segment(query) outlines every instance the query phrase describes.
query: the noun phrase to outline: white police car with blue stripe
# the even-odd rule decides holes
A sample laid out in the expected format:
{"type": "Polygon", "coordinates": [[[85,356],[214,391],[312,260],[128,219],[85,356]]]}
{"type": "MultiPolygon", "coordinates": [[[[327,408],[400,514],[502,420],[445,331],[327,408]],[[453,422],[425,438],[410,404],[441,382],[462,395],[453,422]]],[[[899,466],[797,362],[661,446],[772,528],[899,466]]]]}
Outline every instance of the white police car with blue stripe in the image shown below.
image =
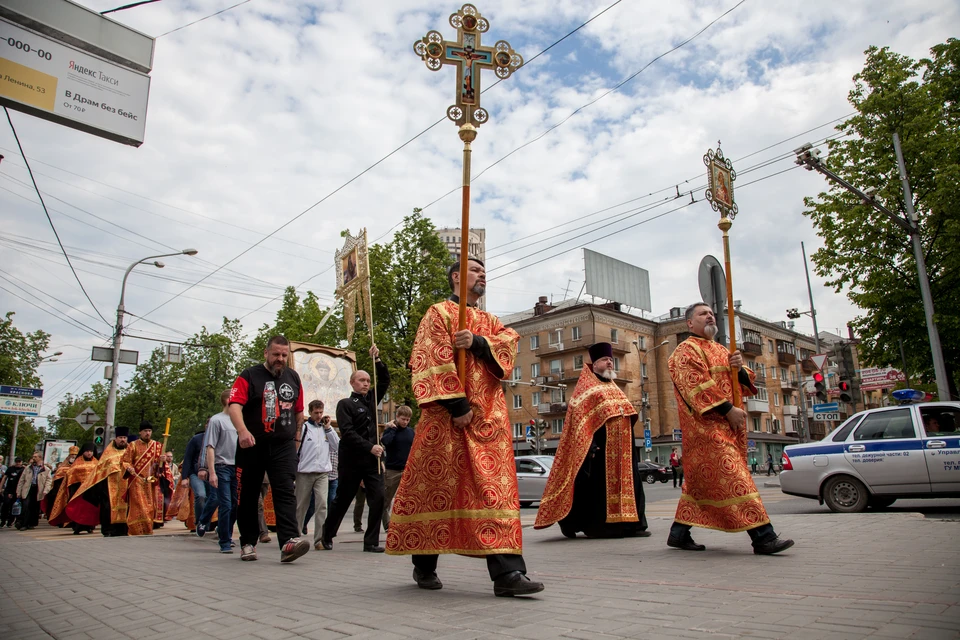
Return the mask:
{"type": "Polygon", "coordinates": [[[869,507],[884,508],[900,498],[929,498],[960,497],[960,402],[909,404],[873,409],[855,414],[820,441],[785,447],[783,472],[780,477],[781,489],[786,494],[816,499],[836,512],[859,512],[869,507]]]}

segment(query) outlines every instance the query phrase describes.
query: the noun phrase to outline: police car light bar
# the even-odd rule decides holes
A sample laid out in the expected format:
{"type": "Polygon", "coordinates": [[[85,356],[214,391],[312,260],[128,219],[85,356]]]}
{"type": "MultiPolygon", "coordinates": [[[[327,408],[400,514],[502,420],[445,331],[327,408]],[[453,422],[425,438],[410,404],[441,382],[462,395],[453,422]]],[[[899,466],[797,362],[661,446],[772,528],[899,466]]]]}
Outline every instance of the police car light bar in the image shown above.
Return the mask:
{"type": "Polygon", "coordinates": [[[926,393],[920,390],[908,389],[900,389],[892,392],[892,396],[903,404],[907,404],[911,402],[918,402],[923,401],[926,397],[926,393]]]}

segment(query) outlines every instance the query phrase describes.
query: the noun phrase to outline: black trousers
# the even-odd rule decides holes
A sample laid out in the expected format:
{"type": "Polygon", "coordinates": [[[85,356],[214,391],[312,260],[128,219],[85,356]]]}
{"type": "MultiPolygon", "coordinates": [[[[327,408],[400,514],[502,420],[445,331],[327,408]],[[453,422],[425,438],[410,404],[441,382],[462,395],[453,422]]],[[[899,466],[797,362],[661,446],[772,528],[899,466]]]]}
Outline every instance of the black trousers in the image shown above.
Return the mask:
{"type": "Polygon", "coordinates": [[[22,507],[21,514],[17,521],[17,526],[19,529],[36,527],[39,522],[40,508],[40,504],[37,485],[32,485],[26,498],[22,500],[22,507]]]}
{"type": "Polygon", "coordinates": [[[3,494],[2,507],[0,507],[0,526],[5,525],[11,525],[14,521],[14,517],[11,512],[13,506],[16,501],[16,497],[15,493],[3,494]]]}
{"type": "Polygon", "coordinates": [[[369,510],[367,527],[364,534],[364,546],[378,546],[380,541],[380,530],[384,501],[384,491],[383,476],[377,468],[376,459],[371,455],[365,455],[370,460],[358,460],[351,456],[342,454],[339,459],[338,474],[339,481],[336,498],[329,508],[324,527],[323,539],[329,542],[336,536],[342,521],[359,489],[362,480],[365,488],[367,505],[369,510]]]}
{"type": "Polygon", "coordinates": [[[126,522],[112,523],[111,505],[109,493],[109,488],[107,480],[103,480],[98,485],[96,489],[99,501],[99,505],[101,532],[104,537],[120,537],[128,535],[128,526],[126,522]]]}
{"type": "Polygon", "coordinates": [[[297,465],[297,455],[294,440],[279,441],[265,438],[253,447],[237,449],[236,458],[239,485],[237,521],[239,527],[241,545],[257,545],[260,536],[259,513],[259,499],[265,471],[269,477],[275,511],[278,543],[281,548],[288,541],[301,535],[296,520],[295,478],[297,465]]]}
{"type": "MultiPolygon", "coordinates": [[[[495,580],[502,575],[515,571],[519,571],[525,575],[526,567],[522,555],[516,554],[494,554],[485,556],[488,570],[491,580],[495,580]]],[[[423,573],[431,573],[436,571],[438,563],[438,554],[412,555],[412,563],[423,573]]]]}
{"type": "MultiPolygon", "coordinates": [[[[771,523],[767,523],[748,530],[746,530],[754,545],[765,543],[777,537],[777,535],[771,523]]],[[[675,521],[671,527],[669,537],[682,540],[687,536],[692,528],[691,525],[682,524],[675,521]]]]}

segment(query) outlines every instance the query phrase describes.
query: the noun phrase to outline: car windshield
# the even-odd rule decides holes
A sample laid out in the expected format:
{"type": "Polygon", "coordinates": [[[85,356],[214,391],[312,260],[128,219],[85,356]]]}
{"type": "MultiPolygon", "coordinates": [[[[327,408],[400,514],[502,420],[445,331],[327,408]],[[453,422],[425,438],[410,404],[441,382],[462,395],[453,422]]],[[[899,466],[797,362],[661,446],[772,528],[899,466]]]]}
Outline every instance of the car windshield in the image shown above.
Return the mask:
{"type": "Polygon", "coordinates": [[[553,461],[553,457],[544,456],[536,458],[537,461],[548,469],[548,470],[552,468],[553,461]]]}

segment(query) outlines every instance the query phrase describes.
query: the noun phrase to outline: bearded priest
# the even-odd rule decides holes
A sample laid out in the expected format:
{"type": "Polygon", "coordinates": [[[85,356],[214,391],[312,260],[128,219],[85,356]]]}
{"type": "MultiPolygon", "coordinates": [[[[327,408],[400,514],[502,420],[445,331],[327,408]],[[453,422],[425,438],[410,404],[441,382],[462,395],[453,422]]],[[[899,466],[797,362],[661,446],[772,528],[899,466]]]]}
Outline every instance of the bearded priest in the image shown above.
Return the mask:
{"type": "Polygon", "coordinates": [[[583,367],[568,408],[556,455],[538,511],[535,528],[540,530],[558,522],[561,531],[567,538],[575,538],[580,531],[590,538],[648,537],[643,488],[636,463],[639,459],[634,442],[633,426],[637,419],[637,412],[615,380],[612,344],[603,342],[592,345],[589,349],[590,363],[583,367]]]}

